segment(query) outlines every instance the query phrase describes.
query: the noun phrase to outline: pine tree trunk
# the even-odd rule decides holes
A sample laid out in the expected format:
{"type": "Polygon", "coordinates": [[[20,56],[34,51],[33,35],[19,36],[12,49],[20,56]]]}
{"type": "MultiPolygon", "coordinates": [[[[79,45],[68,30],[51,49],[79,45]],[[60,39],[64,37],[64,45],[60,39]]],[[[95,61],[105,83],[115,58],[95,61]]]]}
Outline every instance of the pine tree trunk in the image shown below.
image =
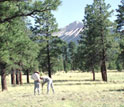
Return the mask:
{"type": "Polygon", "coordinates": [[[75,67],[73,59],[72,60],[72,69],[74,72],[75,68],[75,67]]]}
{"type": "Polygon", "coordinates": [[[12,70],[11,77],[11,84],[15,85],[15,70],[12,70]]]}
{"type": "MultiPolygon", "coordinates": [[[[102,54],[101,54],[101,74],[102,74],[102,79],[103,81],[107,81],[107,70],[106,70],[106,51],[105,51],[105,47],[104,47],[104,36],[102,32],[102,35],[101,38],[102,38],[102,45],[103,45],[103,47],[102,47],[102,54]]],[[[103,31],[102,31],[103,32],[103,31]]]]}
{"type": "Polygon", "coordinates": [[[107,81],[107,73],[105,60],[103,55],[103,59],[101,65],[101,69],[102,79],[103,81],[107,81]]]}
{"type": "Polygon", "coordinates": [[[101,69],[102,79],[103,81],[107,81],[107,74],[106,63],[105,58],[106,60],[105,55],[103,50],[103,52],[101,64],[101,69]]]}
{"type": "Polygon", "coordinates": [[[19,84],[19,71],[16,71],[16,84],[19,84]]]}
{"type": "Polygon", "coordinates": [[[94,82],[95,80],[95,75],[94,68],[92,67],[93,79],[94,82]]]}
{"type": "Polygon", "coordinates": [[[50,58],[50,54],[49,45],[49,41],[47,41],[47,54],[48,66],[48,75],[51,79],[51,69],[50,58]]]}
{"type": "Polygon", "coordinates": [[[23,84],[22,81],[22,72],[20,70],[19,75],[19,79],[21,86],[23,84]]]}
{"type": "Polygon", "coordinates": [[[66,63],[65,59],[63,59],[63,63],[64,71],[67,72],[66,67],[66,63]]]}
{"type": "Polygon", "coordinates": [[[106,59],[105,50],[103,46],[102,54],[101,65],[101,69],[102,79],[103,81],[107,81],[107,74],[106,63],[106,59]]]}
{"type": "Polygon", "coordinates": [[[29,70],[26,71],[27,75],[27,83],[30,83],[29,78],[29,70]]]}
{"type": "Polygon", "coordinates": [[[1,81],[2,91],[7,90],[6,78],[5,69],[2,69],[1,72],[1,81]]]}
{"type": "Polygon", "coordinates": [[[65,48],[64,53],[63,59],[64,63],[63,61],[64,65],[64,71],[67,73],[68,68],[67,70],[67,64],[68,58],[66,50],[67,51],[65,48]]]}
{"type": "MultiPolygon", "coordinates": [[[[105,34],[104,33],[104,29],[102,25],[101,26],[101,35],[102,47],[101,60],[101,69],[102,79],[103,81],[107,81],[107,76],[106,63],[106,53],[104,40],[105,38],[104,39],[105,34]]],[[[100,12],[102,15],[102,7],[100,5],[100,12]]],[[[102,24],[102,19],[101,22],[102,24]]]]}

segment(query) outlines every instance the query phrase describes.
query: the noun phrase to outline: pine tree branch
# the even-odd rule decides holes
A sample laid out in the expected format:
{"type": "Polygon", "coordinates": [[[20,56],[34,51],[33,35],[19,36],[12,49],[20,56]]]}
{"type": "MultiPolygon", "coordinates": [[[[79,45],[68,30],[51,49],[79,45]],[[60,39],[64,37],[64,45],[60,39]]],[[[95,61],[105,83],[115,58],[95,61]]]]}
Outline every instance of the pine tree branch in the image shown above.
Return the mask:
{"type": "Polygon", "coordinates": [[[16,2],[23,1],[27,1],[25,0],[0,0],[0,3],[8,1],[9,2],[16,2]]]}
{"type": "Polygon", "coordinates": [[[9,1],[11,0],[0,0],[0,2],[4,2],[9,1]]]}
{"type": "Polygon", "coordinates": [[[16,14],[12,16],[8,17],[4,19],[0,19],[0,23],[3,23],[11,21],[13,19],[18,17],[29,16],[33,15],[35,13],[47,11],[52,9],[45,9],[43,10],[34,10],[28,13],[24,13],[16,14]]]}

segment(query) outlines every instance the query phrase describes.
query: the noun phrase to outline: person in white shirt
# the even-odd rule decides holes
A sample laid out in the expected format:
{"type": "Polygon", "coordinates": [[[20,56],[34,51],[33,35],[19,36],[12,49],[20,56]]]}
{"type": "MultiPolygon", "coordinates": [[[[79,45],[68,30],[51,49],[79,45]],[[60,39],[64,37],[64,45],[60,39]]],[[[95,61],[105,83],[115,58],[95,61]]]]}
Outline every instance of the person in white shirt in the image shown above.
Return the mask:
{"type": "Polygon", "coordinates": [[[38,72],[34,72],[34,75],[33,73],[31,78],[34,80],[34,95],[36,95],[36,91],[38,91],[39,96],[40,94],[40,89],[41,91],[40,84],[40,73],[38,72]]]}
{"type": "Polygon", "coordinates": [[[43,80],[42,85],[42,90],[43,92],[43,87],[46,82],[47,84],[47,95],[49,92],[50,86],[52,89],[53,94],[54,92],[53,83],[52,79],[48,77],[43,77],[43,76],[39,78],[42,80],[43,80]]]}

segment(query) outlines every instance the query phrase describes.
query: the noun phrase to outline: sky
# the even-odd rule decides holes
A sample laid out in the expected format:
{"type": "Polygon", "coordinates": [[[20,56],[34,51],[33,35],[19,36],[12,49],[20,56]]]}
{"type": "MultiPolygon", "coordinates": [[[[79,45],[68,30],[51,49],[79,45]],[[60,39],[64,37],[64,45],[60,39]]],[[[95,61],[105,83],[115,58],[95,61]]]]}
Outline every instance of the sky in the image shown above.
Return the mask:
{"type": "MultiPolygon", "coordinates": [[[[62,28],[71,23],[75,21],[79,21],[82,22],[83,17],[84,19],[84,14],[85,8],[87,4],[92,4],[93,2],[93,0],[61,0],[62,2],[62,3],[58,8],[57,10],[53,12],[54,15],[57,21],[59,29],[60,28],[62,28]]],[[[106,5],[107,4],[110,4],[111,5],[111,9],[113,9],[114,11],[113,15],[112,13],[112,17],[111,19],[112,21],[116,19],[116,14],[117,14],[115,10],[115,9],[118,9],[118,5],[122,3],[119,3],[122,1],[120,0],[105,0],[106,5]]]]}

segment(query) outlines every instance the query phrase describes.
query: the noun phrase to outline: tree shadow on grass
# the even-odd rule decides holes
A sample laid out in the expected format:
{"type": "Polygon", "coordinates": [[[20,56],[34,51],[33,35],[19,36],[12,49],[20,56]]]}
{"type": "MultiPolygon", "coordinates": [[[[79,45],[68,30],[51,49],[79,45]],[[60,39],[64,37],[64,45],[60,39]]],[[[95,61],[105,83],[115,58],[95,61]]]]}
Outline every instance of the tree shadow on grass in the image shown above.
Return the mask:
{"type": "Polygon", "coordinates": [[[71,85],[69,86],[76,85],[91,85],[91,83],[67,83],[65,84],[53,84],[56,86],[63,86],[66,85],[64,86],[71,85]]]}
{"type": "Polygon", "coordinates": [[[53,80],[54,83],[61,82],[83,82],[87,81],[91,82],[91,81],[95,82],[96,81],[101,81],[99,80],[95,80],[95,81],[88,79],[84,79],[86,80],[53,80]]]}
{"type": "Polygon", "coordinates": [[[70,86],[73,85],[91,85],[102,84],[100,83],[95,83],[93,82],[99,81],[101,80],[96,80],[94,81],[90,79],[85,79],[83,80],[53,80],[53,82],[55,86],[60,86],[58,85],[62,86],[67,85],[65,86],[70,85],[70,86]],[[72,83],[67,83],[69,82],[74,82],[72,83]],[[85,84],[85,82],[86,82],[86,83],[85,84]],[[63,85],[63,83],[64,83],[64,84],[63,85]]]}
{"type": "MultiPolygon", "coordinates": [[[[99,82],[100,83],[94,83],[101,80],[95,80],[95,81],[88,79],[84,79],[86,80],[53,80],[53,82],[55,86],[59,86],[60,84],[60,86],[64,85],[62,86],[67,85],[65,86],[70,85],[90,85],[103,84],[99,82]],[[67,83],[69,82],[74,82],[72,83],[67,83]],[[86,83],[85,84],[85,82],[86,82],[86,83]]],[[[25,83],[22,85],[28,85],[26,84],[30,85],[35,83],[33,82],[29,82],[31,83],[25,83]]]]}
{"type": "Polygon", "coordinates": [[[124,89],[111,89],[108,91],[118,91],[119,92],[124,91],[124,89]]]}
{"type": "Polygon", "coordinates": [[[70,85],[68,86],[75,85],[104,85],[106,83],[99,83],[101,82],[97,83],[91,83],[93,82],[83,83],[79,82],[73,83],[66,83],[65,81],[65,84],[61,83],[63,84],[59,83],[54,83],[55,86],[62,86],[66,85],[64,86],[70,85]]]}
{"type": "Polygon", "coordinates": [[[29,82],[31,83],[24,83],[21,85],[30,85],[35,83],[33,82],[29,82]]]}

